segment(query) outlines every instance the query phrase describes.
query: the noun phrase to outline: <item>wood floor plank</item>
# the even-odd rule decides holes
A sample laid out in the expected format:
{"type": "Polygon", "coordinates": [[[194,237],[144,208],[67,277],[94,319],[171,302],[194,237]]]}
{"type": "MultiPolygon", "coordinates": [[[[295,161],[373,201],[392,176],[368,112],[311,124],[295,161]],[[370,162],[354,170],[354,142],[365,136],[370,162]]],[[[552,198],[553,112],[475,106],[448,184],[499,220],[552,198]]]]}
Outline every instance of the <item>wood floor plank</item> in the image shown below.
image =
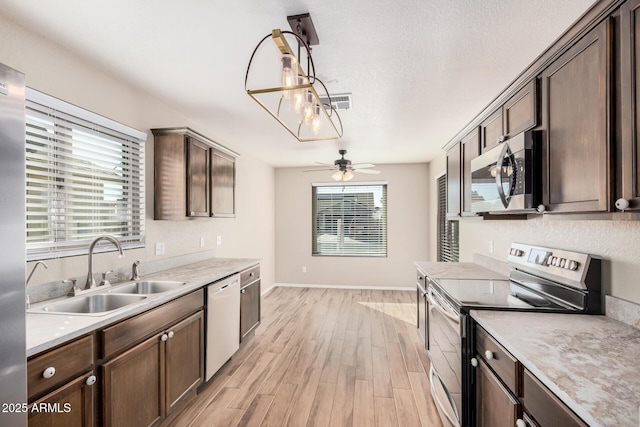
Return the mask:
{"type": "Polygon", "coordinates": [[[437,410],[431,396],[429,379],[426,373],[409,372],[408,375],[412,386],[412,390],[416,404],[417,409],[423,426],[442,427],[437,410]]]}
{"type": "Polygon", "coordinates": [[[338,375],[344,342],[343,338],[339,340],[332,339],[330,345],[325,361],[320,381],[324,383],[336,383],[338,375]]]}
{"type": "Polygon", "coordinates": [[[244,413],[238,425],[245,427],[256,427],[260,426],[274,399],[274,396],[257,394],[254,398],[250,405],[244,413]]]}
{"type": "Polygon", "coordinates": [[[272,369],[259,389],[258,393],[262,394],[275,395],[275,394],[279,387],[285,374],[299,350],[299,346],[295,345],[290,345],[281,353],[279,358],[275,362],[275,369],[272,369]]]}
{"type": "Polygon", "coordinates": [[[392,385],[387,356],[386,347],[372,347],[372,364],[373,372],[374,392],[374,396],[381,397],[387,397],[392,398],[393,396],[392,385]]]}
{"type": "Polygon", "coordinates": [[[396,411],[399,425],[405,427],[421,427],[421,421],[414,398],[413,390],[409,389],[394,389],[394,398],[396,406],[396,411]]]}
{"type": "Polygon", "coordinates": [[[331,415],[331,426],[351,426],[353,421],[354,396],[355,392],[355,380],[356,370],[355,366],[341,365],[336,388],[331,415]]]}
{"type": "Polygon", "coordinates": [[[408,372],[425,372],[413,341],[407,328],[408,324],[403,322],[401,323],[403,324],[395,326],[399,327],[398,333],[399,345],[408,372]]]}
{"type": "Polygon", "coordinates": [[[227,408],[228,404],[235,398],[239,391],[238,389],[226,387],[223,387],[211,402],[194,422],[193,425],[198,426],[204,425],[211,426],[219,425],[219,422],[227,408]]]}
{"type": "Polygon", "coordinates": [[[360,380],[356,379],[355,384],[354,401],[353,424],[354,427],[370,427],[375,425],[374,391],[373,381],[360,380]]]}
{"type": "Polygon", "coordinates": [[[374,397],[375,417],[375,425],[378,427],[390,427],[399,426],[396,411],[395,402],[394,398],[378,397],[374,397]]]}
{"type": "Polygon", "coordinates": [[[356,379],[361,380],[373,380],[373,372],[372,349],[371,338],[365,338],[358,338],[358,343],[356,355],[357,362],[356,379]]]}
{"type": "Polygon", "coordinates": [[[289,413],[292,401],[296,393],[298,385],[294,384],[282,384],[275,394],[273,401],[266,414],[260,427],[282,427],[286,423],[289,413]]]}
{"type": "Polygon", "coordinates": [[[233,401],[229,405],[230,408],[241,409],[245,410],[249,408],[260,387],[265,380],[266,376],[270,369],[275,369],[276,367],[273,362],[280,355],[276,353],[264,352],[257,365],[254,367],[245,381],[239,389],[239,393],[233,401]]]}
{"type": "Polygon", "coordinates": [[[391,381],[393,388],[411,389],[411,388],[404,359],[401,352],[399,343],[387,343],[387,354],[391,381]]]}
{"type": "Polygon", "coordinates": [[[342,353],[340,364],[350,366],[357,366],[357,349],[358,345],[357,334],[357,330],[348,330],[345,332],[345,336],[342,353]]]}
{"type": "Polygon", "coordinates": [[[322,383],[321,381],[318,385],[308,420],[307,426],[322,427],[327,427],[331,426],[331,416],[336,388],[336,383],[322,383]]]}
{"type": "Polygon", "coordinates": [[[319,383],[321,373],[321,369],[315,368],[308,368],[305,372],[302,379],[300,387],[292,403],[291,411],[286,425],[292,427],[304,426],[306,423],[309,417],[319,383]]]}

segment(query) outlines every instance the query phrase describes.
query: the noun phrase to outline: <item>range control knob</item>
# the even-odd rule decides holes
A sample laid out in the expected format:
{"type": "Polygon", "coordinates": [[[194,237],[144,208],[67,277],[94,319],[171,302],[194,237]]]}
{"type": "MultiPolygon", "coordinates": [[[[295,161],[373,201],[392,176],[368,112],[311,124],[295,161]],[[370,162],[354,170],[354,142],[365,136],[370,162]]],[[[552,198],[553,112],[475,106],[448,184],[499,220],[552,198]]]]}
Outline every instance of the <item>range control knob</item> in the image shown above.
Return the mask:
{"type": "Polygon", "coordinates": [[[574,271],[578,270],[580,264],[578,262],[574,261],[569,261],[567,269],[574,271]]]}
{"type": "Polygon", "coordinates": [[[565,268],[565,266],[567,262],[567,260],[563,258],[560,258],[559,263],[559,267],[564,268],[565,268]]]}
{"type": "Polygon", "coordinates": [[[553,256],[549,258],[548,264],[551,265],[556,265],[557,259],[559,259],[555,256],[553,256]]]}

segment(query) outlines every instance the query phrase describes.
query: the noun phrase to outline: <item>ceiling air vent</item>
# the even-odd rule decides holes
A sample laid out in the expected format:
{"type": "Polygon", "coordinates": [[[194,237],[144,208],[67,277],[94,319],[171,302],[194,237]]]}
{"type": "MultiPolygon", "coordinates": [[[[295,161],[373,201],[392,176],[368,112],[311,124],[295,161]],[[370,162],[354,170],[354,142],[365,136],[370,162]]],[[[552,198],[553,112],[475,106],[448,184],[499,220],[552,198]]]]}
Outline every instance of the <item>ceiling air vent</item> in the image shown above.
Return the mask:
{"type": "MultiPolygon", "coordinates": [[[[331,104],[335,110],[350,110],[352,107],[352,93],[344,93],[340,94],[330,94],[331,100],[331,104]]],[[[324,104],[329,104],[329,99],[325,96],[319,96],[319,100],[324,104]]]]}

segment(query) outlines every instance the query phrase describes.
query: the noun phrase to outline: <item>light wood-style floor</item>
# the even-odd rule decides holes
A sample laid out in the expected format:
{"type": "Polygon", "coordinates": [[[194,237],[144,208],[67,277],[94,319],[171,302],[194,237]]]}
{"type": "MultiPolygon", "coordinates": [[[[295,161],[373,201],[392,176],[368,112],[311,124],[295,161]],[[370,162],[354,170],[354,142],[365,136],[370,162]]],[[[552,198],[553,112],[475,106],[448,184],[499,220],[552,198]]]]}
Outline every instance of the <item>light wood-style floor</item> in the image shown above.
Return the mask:
{"type": "Polygon", "coordinates": [[[429,392],[428,357],[415,326],[416,307],[413,292],[278,287],[262,299],[262,321],[255,334],[212,379],[202,392],[183,409],[171,425],[184,426],[385,426],[442,426],[429,392]]]}

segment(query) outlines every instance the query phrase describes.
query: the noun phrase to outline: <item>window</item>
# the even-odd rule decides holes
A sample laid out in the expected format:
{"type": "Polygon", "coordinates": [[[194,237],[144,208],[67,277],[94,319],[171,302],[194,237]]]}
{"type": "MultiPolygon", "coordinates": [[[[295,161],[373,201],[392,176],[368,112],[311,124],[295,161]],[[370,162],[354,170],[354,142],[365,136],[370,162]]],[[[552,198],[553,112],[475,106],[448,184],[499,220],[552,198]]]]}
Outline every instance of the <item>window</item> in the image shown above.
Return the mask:
{"type": "Polygon", "coordinates": [[[121,241],[123,248],[144,247],[144,146],[146,134],[34,90],[27,88],[26,115],[26,234],[27,260],[32,260],[86,254],[88,244],[99,234],[112,234],[121,241]]]}
{"type": "Polygon", "coordinates": [[[386,183],[361,184],[357,183],[347,185],[313,184],[312,190],[313,196],[312,255],[343,256],[387,256],[387,187],[386,183]]]}
{"type": "Polygon", "coordinates": [[[459,225],[458,221],[451,221],[446,219],[446,192],[447,190],[446,175],[443,175],[437,178],[438,196],[438,203],[437,222],[438,226],[437,245],[437,261],[458,262],[459,258],[458,236],[459,232],[459,225]]]}

